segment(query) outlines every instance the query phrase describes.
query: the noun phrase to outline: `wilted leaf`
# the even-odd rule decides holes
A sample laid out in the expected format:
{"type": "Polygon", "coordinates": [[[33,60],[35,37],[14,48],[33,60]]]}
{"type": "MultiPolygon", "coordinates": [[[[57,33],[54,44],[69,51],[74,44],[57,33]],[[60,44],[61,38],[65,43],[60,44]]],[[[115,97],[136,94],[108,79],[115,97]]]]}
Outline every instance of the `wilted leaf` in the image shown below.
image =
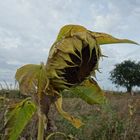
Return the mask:
{"type": "Polygon", "coordinates": [[[73,116],[69,114],[62,109],[62,97],[60,97],[60,99],[59,97],[55,103],[56,106],[60,114],[66,119],[72,123],[72,125],[76,127],[77,128],[81,127],[83,124],[81,121],[81,120],[78,119],[73,117],[73,116]]]}
{"type": "Polygon", "coordinates": [[[34,93],[43,91],[47,88],[49,81],[47,77],[47,74],[45,66],[43,64],[39,65],[31,64],[27,64],[29,65],[26,65],[18,69],[16,73],[16,79],[19,83],[20,88],[21,92],[25,94],[30,93],[34,93]]]}
{"type": "Polygon", "coordinates": [[[93,32],[90,31],[91,34],[96,38],[97,42],[99,45],[106,44],[122,43],[129,43],[138,45],[138,43],[131,40],[125,39],[119,39],[114,37],[110,35],[105,33],[93,32]]]}
{"type": "Polygon", "coordinates": [[[69,93],[70,91],[70,93],[75,95],[75,96],[80,98],[87,102],[89,104],[102,104],[106,102],[106,99],[103,92],[96,82],[90,79],[88,79],[84,81],[81,85],[77,86],[74,87],[68,90],[69,93]]]}
{"type": "Polygon", "coordinates": [[[36,107],[34,103],[30,101],[30,99],[28,98],[22,101],[23,102],[18,103],[10,108],[9,109],[6,114],[5,119],[6,136],[6,139],[9,140],[16,140],[19,136],[26,125],[32,117],[36,110],[36,107]]]}

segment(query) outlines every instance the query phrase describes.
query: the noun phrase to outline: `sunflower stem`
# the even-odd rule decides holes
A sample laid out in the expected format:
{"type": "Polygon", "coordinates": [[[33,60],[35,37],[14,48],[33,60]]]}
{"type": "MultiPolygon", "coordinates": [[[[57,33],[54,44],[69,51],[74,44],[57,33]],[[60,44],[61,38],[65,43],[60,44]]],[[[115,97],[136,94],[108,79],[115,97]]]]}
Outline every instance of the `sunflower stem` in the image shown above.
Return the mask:
{"type": "Polygon", "coordinates": [[[39,118],[38,127],[38,133],[37,140],[44,140],[44,135],[45,121],[44,123],[45,119],[44,121],[44,115],[39,108],[38,115],[38,120],[39,118]]]}

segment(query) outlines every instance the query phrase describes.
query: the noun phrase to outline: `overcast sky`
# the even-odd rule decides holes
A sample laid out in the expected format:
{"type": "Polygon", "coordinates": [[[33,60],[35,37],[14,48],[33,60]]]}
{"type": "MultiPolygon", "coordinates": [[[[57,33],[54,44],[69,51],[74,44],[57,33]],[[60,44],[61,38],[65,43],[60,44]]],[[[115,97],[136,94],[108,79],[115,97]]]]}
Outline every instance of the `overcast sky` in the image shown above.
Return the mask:
{"type": "MultiPolygon", "coordinates": [[[[120,38],[128,38],[140,43],[140,0],[78,0],[0,0],[0,83],[3,83],[3,79],[4,80],[11,84],[14,80],[14,76],[16,69],[25,64],[32,63],[38,64],[42,61],[46,62],[49,50],[52,44],[55,40],[58,32],[61,27],[66,24],[80,24],[93,31],[105,32],[113,35],[120,38]]],[[[111,89],[114,87],[108,79],[109,77],[109,73],[114,67],[114,65],[128,59],[140,61],[140,46],[125,44],[118,44],[114,45],[107,45],[101,46],[103,53],[109,57],[100,61],[100,69],[102,73],[98,73],[97,78],[98,81],[104,89],[111,89]]]]}

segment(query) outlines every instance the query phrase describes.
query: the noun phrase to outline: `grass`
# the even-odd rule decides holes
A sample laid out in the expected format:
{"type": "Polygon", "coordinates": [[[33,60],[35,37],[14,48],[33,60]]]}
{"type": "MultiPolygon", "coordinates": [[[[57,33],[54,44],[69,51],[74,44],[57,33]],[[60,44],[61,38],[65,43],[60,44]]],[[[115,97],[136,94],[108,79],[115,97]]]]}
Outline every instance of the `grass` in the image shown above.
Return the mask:
{"type": "MultiPolygon", "coordinates": [[[[52,105],[50,113],[49,115],[51,128],[50,132],[62,132],[69,136],[69,139],[75,139],[71,137],[74,137],[78,140],[139,140],[140,138],[140,103],[140,94],[134,95],[136,96],[131,96],[128,94],[123,94],[107,93],[106,95],[108,99],[108,104],[106,105],[101,106],[97,105],[91,106],[81,100],[77,98],[75,98],[65,97],[63,105],[64,110],[70,113],[75,116],[79,117],[85,124],[82,128],[78,129],[74,128],[71,124],[64,119],[55,111],[55,107],[53,106],[52,105]]],[[[3,119],[4,121],[4,114],[7,107],[7,105],[9,105],[21,99],[19,98],[23,98],[18,91],[1,91],[0,96],[3,96],[4,98],[8,98],[7,100],[3,99],[0,100],[0,133],[1,137],[0,140],[2,140],[2,136],[4,132],[2,130],[4,124],[3,119]]],[[[20,140],[24,138],[26,140],[36,140],[37,122],[36,116],[34,116],[34,118],[31,123],[29,123],[27,127],[22,134],[20,140]]],[[[60,135],[52,137],[52,140],[62,140],[65,138],[64,137],[60,135]]]]}

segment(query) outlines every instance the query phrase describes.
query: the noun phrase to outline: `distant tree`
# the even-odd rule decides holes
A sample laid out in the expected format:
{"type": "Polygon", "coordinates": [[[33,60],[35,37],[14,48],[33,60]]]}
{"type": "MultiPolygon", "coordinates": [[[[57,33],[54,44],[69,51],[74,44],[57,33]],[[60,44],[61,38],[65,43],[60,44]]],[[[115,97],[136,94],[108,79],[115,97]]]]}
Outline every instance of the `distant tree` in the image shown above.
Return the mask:
{"type": "Polygon", "coordinates": [[[140,86],[140,62],[136,63],[135,61],[127,60],[119,64],[116,64],[114,69],[110,72],[110,79],[112,82],[113,83],[120,86],[125,87],[127,90],[127,92],[132,93],[132,88],[135,86],[140,86]]]}

